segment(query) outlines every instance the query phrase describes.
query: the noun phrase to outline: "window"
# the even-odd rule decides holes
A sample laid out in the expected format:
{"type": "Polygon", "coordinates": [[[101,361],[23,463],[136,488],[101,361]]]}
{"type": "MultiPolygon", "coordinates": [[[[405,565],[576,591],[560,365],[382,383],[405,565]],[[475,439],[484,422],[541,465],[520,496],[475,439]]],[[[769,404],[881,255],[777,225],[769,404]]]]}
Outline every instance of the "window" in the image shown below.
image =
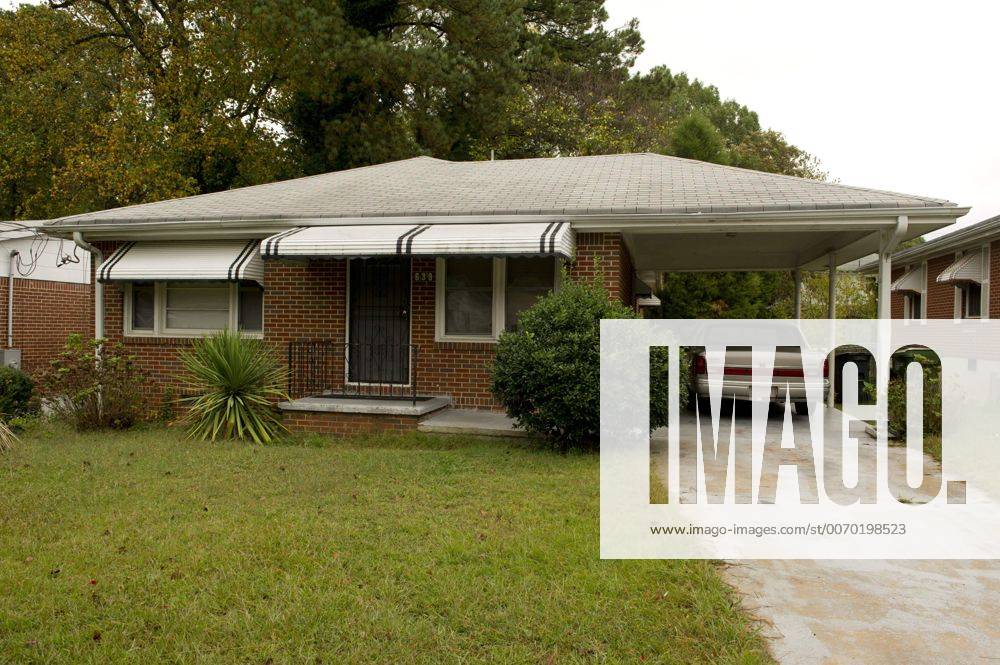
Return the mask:
{"type": "Polygon", "coordinates": [[[460,341],[494,341],[502,330],[515,328],[520,313],[535,303],[539,297],[554,288],[556,280],[556,260],[550,257],[486,258],[466,258],[438,259],[436,312],[437,322],[436,338],[441,340],[460,341]]]}
{"type": "Polygon", "coordinates": [[[982,285],[976,282],[969,282],[962,286],[964,306],[964,318],[981,318],[982,285]]]}
{"type": "Polygon", "coordinates": [[[485,258],[448,259],[445,271],[445,335],[493,336],[493,260],[485,258]]]}
{"type": "Polygon", "coordinates": [[[540,257],[506,259],[505,315],[505,330],[515,330],[521,312],[531,307],[539,298],[553,289],[555,274],[552,259],[540,257]]]}
{"type": "Polygon", "coordinates": [[[906,307],[905,318],[912,319],[919,319],[923,318],[922,311],[922,294],[916,293],[911,293],[906,295],[906,307]]]}
{"type": "Polygon", "coordinates": [[[132,285],[131,300],[131,329],[139,331],[153,331],[155,327],[155,285],[151,283],[136,283],[132,285]]]}
{"type": "Polygon", "coordinates": [[[126,334],[140,336],[173,336],[177,337],[205,335],[216,331],[237,329],[252,334],[260,334],[263,330],[263,290],[257,283],[204,282],[137,282],[126,285],[126,334]]]}

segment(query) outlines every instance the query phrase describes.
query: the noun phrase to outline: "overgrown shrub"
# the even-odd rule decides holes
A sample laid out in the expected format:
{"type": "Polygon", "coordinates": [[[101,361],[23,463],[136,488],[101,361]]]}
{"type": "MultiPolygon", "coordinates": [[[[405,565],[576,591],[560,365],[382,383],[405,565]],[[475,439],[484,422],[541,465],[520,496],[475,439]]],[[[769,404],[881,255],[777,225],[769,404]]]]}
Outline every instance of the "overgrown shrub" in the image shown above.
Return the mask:
{"type": "Polygon", "coordinates": [[[0,417],[6,419],[27,414],[31,411],[30,406],[34,385],[31,379],[21,371],[15,368],[6,366],[0,366],[0,417]]]}
{"type": "MultiPolygon", "coordinates": [[[[669,417],[669,392],[668,349],[664,347],[650,347],[650,427],[655,428],[667,426],[669,417]]],[[[683,410],[687,407],[690,401],[691,361],[690,355],[683,347],[678,361],[679,375],[679,408],[683,410]]]]}
{"type": "Polygon", "coordinates": [[[258,443],[270,443],[281,437],[286,431],[274,406],[276,401],[289,399],[284,389],[287,381],[287,372],[266,344],[261,340],[244,337],[238,333],[225,331],[197,341],[191,350],[180,356],[187,373],[182,379],[186,389],[193,396],[182,399],[190,407],[184,418],[192,437],[212,441],[223,439],[249,440],[258,443]]]}
{"type": "Polygon", "coordinates": [[[142,411],[142,376],[131,355],[127,354],[122,343],[107,343],[102,340],[83,340],[79,334],[69,335],[63,350],[42,376],[40,383],[43,398],[56,416],[65,420],[78,430],[110,429],[127,429],[138,420],[142,411]]]}
{"type": "Polygon", "coordinates": [[[906,369],[911,361],[920,362],[923,367],[923,427],[925,435],[940,436],[942,419],[941,386],[941,368],[939,358],[931,352],[913,351],[905,356],[890,372],[890,380],[888,386],[888,425],[890,435],[894,438],[905,439],[907,432],[906,383],[906,369]]]}
{"type": "MultiPolygon", "coordinates": [[[[521,428],[546,437],[556,449],[595,449],[599,441],[600,405],[600,325],[601,319],[625,319],[638,318],[625,304],[611,300],[599,282],[577,282],[564,277],[561,289],[539,299],[535,305],[521,314],[517,329],[500,335],[492,368],[492,389],[494,396],[521,428]]],[[[651,382],[657,386],[651,410],[651,427],[666,425],[666,350],[651,350],[651,382]]]]}

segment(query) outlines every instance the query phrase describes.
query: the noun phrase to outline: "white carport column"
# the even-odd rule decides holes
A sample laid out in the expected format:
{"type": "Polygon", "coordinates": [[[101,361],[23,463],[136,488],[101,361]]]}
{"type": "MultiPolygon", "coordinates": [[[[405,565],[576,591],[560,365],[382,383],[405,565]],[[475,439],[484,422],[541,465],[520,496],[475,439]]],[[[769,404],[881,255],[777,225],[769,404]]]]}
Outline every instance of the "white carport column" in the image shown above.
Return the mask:
{"type": "Polygon", "coordinates": [[[794,314],[795,319],[802,319],[802,273],[800,269],[795,269],[793,272],[794,284],[794,298],[793,302],[794,314]]]}
{"type": "Polygon", "coordinates": [[[882,319],[891,319],[891,278],[892,264],[891,255],[907,232],[908,226],[908,216],[902,215],[897,218],[895,230],[885,230],[880,232],[878,263],[877,306],[877,318],[882,319]]]}
{"type": "MultiPolygon", "coordinates": [[[[830,252],[828,267],[829,272],[828,305],[828,317],[831,321],[836,319],[836,288],[837,268],[836,255],[830,252]]],[[[836,374],[836,367],[835,363],[836,357],[835,350],[831,350],[828,359],[828,363],[830,382],[830,388],[827,397],[827,403],[828,407],[833,408],[835,403],[835,392],[834,385],[836,374]]]]}

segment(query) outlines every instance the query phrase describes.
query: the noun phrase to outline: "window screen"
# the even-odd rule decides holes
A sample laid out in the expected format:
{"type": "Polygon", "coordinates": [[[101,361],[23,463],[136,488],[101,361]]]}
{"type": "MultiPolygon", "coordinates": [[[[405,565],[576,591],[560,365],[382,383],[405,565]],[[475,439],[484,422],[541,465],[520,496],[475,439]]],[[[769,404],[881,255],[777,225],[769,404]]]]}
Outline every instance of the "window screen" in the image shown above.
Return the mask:
{"type": "Polygon", "coordinates": [[[493,261],[489,258],[459,258],[447,260],[445,271],[445,333],[449,335],[477,335],[488,336],[493,334],[492,318],[493,306],[493,261]]]}
{"type": "Polygon", "coordinates": [[[250,284],[241,284],[239,288],[238,315],[239,329],[244,331],[259,332],[263,330],[263,288],[256,283],[250,284]]]}
{"type": "Polygon", "coordinates": [[[981,316],[981,310],[982,288],[980,284],[975,282],[971,282],[965,287],[966,315],[967,318],[976,318],[981,316]]]}
{"type": "Polygon", "coordinates": [[[229,285],[225,283],[204,283],[206,284],[175,282],[166,284],[165,321],[165,328],[179,330],[220,330],[229,328],[229,285]]]}
{"type": "Polygon", "coordinates": [[[554,285],[555,267],[553,258],[544,257],[531,257],[529,258],[511,258],[506,261],[506,273],[505,329],[510,330],[515,329],[520,313],[529,308],[542,296],[551,291],[554,285]]]}
{"type": "Polygon", "coordinates": [[[131,319],[131,326],[132,330],[149,331],[154,330],[155,318],[155,288],[153,284],[145,283],[137,283],[132,286],[131,319]]]}

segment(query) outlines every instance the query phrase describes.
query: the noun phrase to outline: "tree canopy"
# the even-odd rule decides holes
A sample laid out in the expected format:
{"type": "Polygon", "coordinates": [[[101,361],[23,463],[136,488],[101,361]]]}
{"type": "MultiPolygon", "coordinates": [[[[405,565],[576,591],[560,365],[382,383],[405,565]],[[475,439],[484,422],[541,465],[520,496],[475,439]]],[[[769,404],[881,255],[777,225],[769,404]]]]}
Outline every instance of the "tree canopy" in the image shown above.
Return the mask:
{"type": "Polygon", "coordinates": [[[756,114],[735,101],[722,99],[717,89],[664,67],[632,72],[643,41],[635,20],[611,30],[602,0],[212,0],[53,0],[0,13],[0,218],[45,217],[187,195],[420,155],[452,159],[508,158],[646,151],[678,155],[806,177],[822,177],[814,159],[774,131],[762,128],[756,114]]]}

